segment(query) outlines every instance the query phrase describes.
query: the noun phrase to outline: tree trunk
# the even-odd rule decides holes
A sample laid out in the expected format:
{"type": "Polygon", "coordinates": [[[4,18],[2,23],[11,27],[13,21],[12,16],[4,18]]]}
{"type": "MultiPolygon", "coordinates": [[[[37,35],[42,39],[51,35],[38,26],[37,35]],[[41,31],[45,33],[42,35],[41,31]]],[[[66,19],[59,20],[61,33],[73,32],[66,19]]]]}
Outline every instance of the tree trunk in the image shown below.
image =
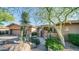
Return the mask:
{"type": "Polygon", "coordinates": [[[61,42],[65,48],[65,40],[63,35],[61,29],[60,29],[55,26],[53,26],[55,29],[61,41],[61,42]]]}
{"type": "Polygon", "coordinates": [[[26,31],[25,26],[21,26],[20,35],[20,40],[26,42],[26,33],[27,35],[26,31]]]}

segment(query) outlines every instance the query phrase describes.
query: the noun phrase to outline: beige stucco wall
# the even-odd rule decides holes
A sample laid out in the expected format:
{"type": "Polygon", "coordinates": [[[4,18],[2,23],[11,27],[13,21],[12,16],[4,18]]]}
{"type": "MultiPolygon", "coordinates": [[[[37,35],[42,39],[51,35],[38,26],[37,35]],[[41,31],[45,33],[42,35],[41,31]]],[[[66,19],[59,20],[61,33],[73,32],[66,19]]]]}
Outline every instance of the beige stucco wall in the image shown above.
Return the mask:
{"type": "MultiPolygon", "coordinates": [[[[74,33],[79,34],[79,24],[70,24],[65,26],[64,25],[62,32],[65,36],[67,34],[70,33],[74,33]]],[[[12,34],[13,33],[15,35],[21,34],[20,33],[20,31],[18,30],[13,30],[12,34]]],[[[57,35],[54,33],[52,33],[52,35],[57,35]]],[[[14,26],[13,25],[13,27],[14,27],[14,26]]],[[[15,28],[16,28],[16,27],[15,26],[15,28]]],[[[45,32],[45,34],[46,34],[46,33],[45,32]]]]}
{"type": "Polygon", "coordinates": [[[65,34],[72,33],[79,34],[79,24],[72,24],[64,26],[62,31],[64,35],[65,34]]]}
{"type": "MultiPolygon", "coordinates": [[[[64,26],[62,30],[62,32],[64,36],[65,40],[68,40],[68,34],[71,33],[75,34],[79,34],[79,24],[69,24],[65,26],[64,26]]],[[[57,33],[53,33],[52,31],[52,36],[56,37],[57,35],[57,33]]]]}
{"type": "MultiPolygon", "coordinates": [[[[75,34],[79,34],[79,24],[68,24],[64,26],[62,30],[63,35],[64,35],[66,38],[68,34],[71,33],[75,34]]],[[[54,36],[57,36],[57,34],[52,32],[53,37],[54,36]]]]}
{"type": "Polygon", "coordinates": [[[12,33],[12,35],[18,35],[16,36],[20,35],[20,30],[13,30],[12,33]]]}

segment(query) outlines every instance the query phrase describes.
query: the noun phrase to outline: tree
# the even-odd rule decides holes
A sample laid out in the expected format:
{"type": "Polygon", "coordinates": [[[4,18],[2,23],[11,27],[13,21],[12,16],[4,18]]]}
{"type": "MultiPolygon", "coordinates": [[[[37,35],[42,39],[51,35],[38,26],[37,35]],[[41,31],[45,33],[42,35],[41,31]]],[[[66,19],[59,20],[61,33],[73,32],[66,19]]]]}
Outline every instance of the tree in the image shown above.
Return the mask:
{"type": "Polygon", "coordinates": [[[14,19],[13,15],[8,11],[5,10],[7,9],[1,8],[0,9],[0,24],[3,25],[3,22],[7,22],[15,20],[14,19]]]}
{"type": "Polygon", "coordinates": [[[50,28],[51,24],[52,24],[52,25],[56,31],[61,41],[61,42],[65,48],[65,44],[64,37],[62,33],[62,29],[63,23],[66,23],[69,15],[78,9],[77,7],[74,8],[70,7],[66,8],[68,7],[63,8],[65,7],[58,7],[60,8],[56,7],[52,7],[54,8],[48,7],[46,7],[42,8],[37,8],[37,11],[39,11],[35,13],[38,19],[38,21],[42,21],[44,23],[48,23],[50,28]],[[58,28],[57,25],[57,24],[59,24],[58,28]]]}
{"type": "Polygon", "coordinates": [[[27,35],[26,28],[26,27],[29,23],[29,13],[25,12],[23,12],[21,16],[22,20],[21,21],[21,38],[20,39],[25,42],[26,41],[26,37],[29,37],[25,35],[27,35]]]}
{"type": "Polygon", "coordinates": [[[20,34],[21,32],[20,36],[20,40],[25,41],[26,33],[26,26],[28,25],[29,21],[29,8],[20,7],[19,9],[19,7],[15,8],[11,7],[9,8],[4,8],[6,9],[12,13],[14,16],[17,12],[17,16],[21,18],[21,22],[20,20],[21,25],[20,34]]]}
{"type": "MultiPolygon", "coordinates": [[[[29,22],[29,13],[26,12],[22,9],[24,8],[7,8],[8,10],[14,14],[15,12],[19,15],[17,16],[20,16],[22,20],[21,19],[21,23],[20,36],[20,41],[17,42],[20,43],[15,46],[13,44],[10,48],[11,51],[26,51],[31,50],[31,46],[26,42],[26,26],[29,22]]],[[[25,7],[25,9],[26,9],[26,8],[25,7]]]]}

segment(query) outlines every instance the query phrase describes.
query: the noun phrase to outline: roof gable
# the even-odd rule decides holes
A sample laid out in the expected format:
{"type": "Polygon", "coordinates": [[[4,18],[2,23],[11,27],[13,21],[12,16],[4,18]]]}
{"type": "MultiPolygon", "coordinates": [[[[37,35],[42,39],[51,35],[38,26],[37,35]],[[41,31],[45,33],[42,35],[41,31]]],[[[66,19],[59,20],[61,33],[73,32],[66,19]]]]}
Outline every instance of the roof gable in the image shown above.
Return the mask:
{"type": "Polygon", "coordinates": [[[20,26],[20,25],[13,23],[7,26],[8,27],[16,25],[14,26],[20,26]]]}

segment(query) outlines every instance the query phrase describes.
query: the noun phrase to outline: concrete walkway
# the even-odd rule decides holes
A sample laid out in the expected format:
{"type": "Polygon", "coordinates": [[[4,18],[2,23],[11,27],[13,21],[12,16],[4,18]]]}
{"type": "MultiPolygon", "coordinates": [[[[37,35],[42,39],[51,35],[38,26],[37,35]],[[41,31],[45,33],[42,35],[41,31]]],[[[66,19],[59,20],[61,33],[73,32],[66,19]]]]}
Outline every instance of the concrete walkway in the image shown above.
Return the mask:
{"type": "Polygon", "coordinates": [[[79,51],[79,47],[72,44],[73,43],[67,42],[66,41],[66,46],[64,50],[65,51],[79,51]]]}
{"type": "Polygon", "coordinates": [[[38,47],[31,50],[33,51],[46,51],[45,44],[45,39],[40,37],[39,36],[40,44],[40,45],[36,46],[38,47]]]}
{"type": "MultiPolygon", "coordinates": [[[[64,42],[66,43],[66,47],[65,47],[64,51],[79,51],[79,47],[74,45],[69,42],[64,42]]],[[[37,48],[32,49],[32,51],[47,51],[44,45],[45,45],[45,41],[44,38],[39,38],[41,43],[40,44],[37,48]]]]}

